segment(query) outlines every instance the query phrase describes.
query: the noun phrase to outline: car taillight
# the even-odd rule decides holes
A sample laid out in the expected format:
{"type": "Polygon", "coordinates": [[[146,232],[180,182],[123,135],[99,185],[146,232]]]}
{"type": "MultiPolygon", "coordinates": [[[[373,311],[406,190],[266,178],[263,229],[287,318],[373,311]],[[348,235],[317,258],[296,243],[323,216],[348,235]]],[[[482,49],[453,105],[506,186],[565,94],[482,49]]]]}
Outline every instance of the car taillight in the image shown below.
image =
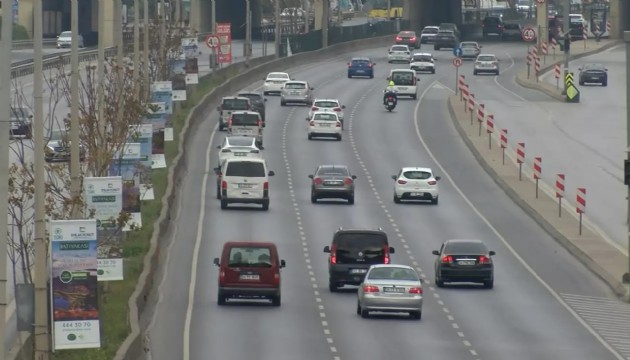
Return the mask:
{"type": "Polygon", "coordinates": [[[331,264],[335,264],[337,263],[336,250],[336,245],[333,245],[330,254],[330,260],[331,264]]]}
{"type": "Polygon", "coordinates": [[[319,108],[314,106],[310,109],[313,111],[318,111],[319,109],[319,108]]]}
{"type": "Polygon", "coordinates": [[[410,288],[409,291],[410,294],[423,294],[423,292],[422,288],[418,287],[413,287],[415,288],[410,288]]]}
{"type": "Polygon", "coordinates": [[[310,121],[309,125],[311,126],[315,126],[315,122],[314,121],[310,121]]]}
{"type": "Polygon", "coordinates": [[[279,285],[280,281],[280,277],[279,273],[274,273],[274,285],[279,285]]]}
{"type": "Polygon", "coordinates": [[[262,120],[259,119],[257,122],[258,126],[261,127],[262,127],[262,120]]]}
{"type": "Polygon", "coordinates": [[[336,106],[333,110],[336,112],[340,112],[341,110],[341,108],[337,107],[336,106]]]}
{"type": "Polygon", "coordinates": [[[453,262],[453,260],[452,256],[448,255],[447,256],[443,256],[441,259],[442,264],[443,263],[447,263],[449,264],[453,262]]]}
{"type": "Polygon", "coordinates": [[[351,67],[352,66],[351,63],[347,63],[348,67],[351,67]]]}
{"type": "Polygon", "coordinates": [[[222,181],[222,185],[221,183],[222,189],[227,190],[228,186],[227,181],[222,181]]]}
{"type": "Polygon", "coordinates": [[[416,37],[412,37],[411,36],[410,41],[416,41],[416,37]]]}
{"type": "Polygon", "coordinates": [[[436,185],[437,183],[437,181],[432,180],[427,182],[429,186],[430,185],[436,185]]]}
{"type": "Polygon", "coordinates": [[[366,293],[377,293],[379,292],[379,288],[376,286],[369,285],[365,285],[364,287],[363,285],[363,291],[366,293]]]}
{"type": "Polygon", "coordinates": [[[479,264],[491,264],[491,259],[488,257],[482,255],[482,256],[479,257],[479,264]]]}
{"type": "Polygon", "coordinates": [[[264,182],[263,186],[263,190],[268,190],[269,188],[269,184],[268,182],[264,182]]]}
{"type": "Polygon", "coordinates": [[[344,184],[347,185],[351,185],[353,183],[353,179],[351,178],[347,178],[344,180],[344,184]]]}
{"type": "Polygon", "coordinates": [[[373,64],[369,63],[368,66],[368,68],[372,68],[373,64]]]}
{"type": "Polygon", "coordinates": [[[321,178],[316,178],[315,177],[314,182],[316,185],[321,185],[323,182],[321,178]]]}
{"type": "Polygon", "coordinates": [[[407,182],[408,181],[404,180],[401,179],[396,182],[399,184],[406,184],[407,182]]]}
{"type": "Polygon", "coordinates": [[[396,39],[397,41],[401,41],[402,39],[402,37],[401,36],[397,36],[396,39]]]}
{"type": "Polygon", "coordinates": [[[336,126],[336,127],[340,128],[338,127],[341,127],[341,122],[337,121],[336,126]]]}
{"type": "Polygon", "coordinates": [[[385,245],[384,254],[384,264],[388,264],[390,263],[390,259],[389,246],[387,245],[385,245]]]}

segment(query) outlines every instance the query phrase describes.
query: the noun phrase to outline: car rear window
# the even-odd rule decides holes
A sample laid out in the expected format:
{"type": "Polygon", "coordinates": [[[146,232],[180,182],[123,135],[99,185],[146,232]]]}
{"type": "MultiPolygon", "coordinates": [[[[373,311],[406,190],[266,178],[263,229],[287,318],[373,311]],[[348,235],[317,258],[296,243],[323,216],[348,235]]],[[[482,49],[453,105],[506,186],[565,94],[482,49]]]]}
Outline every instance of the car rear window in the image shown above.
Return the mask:
{"type": "Polygon", "coordinates": [[[415,75],[410,72],[404,71],[406,72],[393,72],[392,75],[392,81],[393,81],[395,85],[409,86],[414,85],[414,76],[415,75]]]}
{"type": "Polygon", "coordinates": [[[477,59],[477,61],[494,61],[496,60],[495,57],[491,56],[479,56],[477,59]]]}
{"type": "Polygon", "coordinates": [[[422,31],[423,34],[436,34],[438,33],[438,29],[434,28],[427,28],[422,31]]]}
{"type": "Polygon", "coordinates": [[[407,171],[403,173],[403,176],[408,179],[415,180],[423,180],[428,179],[432,177],[432,175],[430,172],[422,171],[407,171]]]}
{"type": "Polygon", "coordinates": [[[391,51],[402,51],[407,52],[409,51],[408,47],[404,46],[392,46],[391,51]]]}
{"type": "Polygon", "coordinates": [[[347,168],[341,167],[320,167],[317,173],[318,176],[327,175],[349,176],[349,172],[347,168]]]}
{"type": "Polygon", "coordinates": [[[369,65],[369,60],[366,60],[363,59],[359,60],[352,60],[352,65],[359,66],[365,66],[369,65]]]}
{"type": "Polygon", "coordinates": [[[256,267],[267,268],[272,267],[271,250],[267,247],[234,247],[230,249],[228,261],[228,267],[256,267]]]}
{"type": "Polygon", "coordinates": [[[290,89],[305,89],[306,87],[306,85],[301,83],[287,83],[285,86],[285,88],[290,89]]]}
{"type": "Polygon", "coordinates": [[[232,125],[237,126],[258,126],[259,116],[258,114],[250,113],[239,113],[235,114],[231,114],[233,115],[231,117],[232,125]]]}
{"type": "Polygon", "coordinates": [[[327,113],[318,113],[314,115],[314,120],[329,121],[337,121],[338,119],[336,115],[337,114],[327,113]]]}
{"type": "Polygon", "coordinates": [[[415,271],[407,268],[393,267],[378,267],[372,269],[368,274],[367,278],[373,280],[390,280],[413,281],[420,281],[415,271]]]}
{"type": "Polygon", "coordinates": [[[263,97],[261,95],[257,94],[240,94],[237,96],[242,97],[244,97],[250,99],[250,101],[255,102],[261,102],[263,101],[263,97]]]}
{"type": "Polygon", "coordinates": [[[414,55],[413,57],[413,61],[422,62],[430,62],[432,61],[432,57],[427,55],[414,55]]]}
{"type": "Polygon", "coordinates": [[[405,31],[401,32],[398,34],[403,37],[414,37],[416,36],[415,32],[405,31]]]}
{"type": "Polygon", "coordinates": [[[229,137],[228,140],[230,146],[243,146],[241,147],[251,146],[253,141],[253,138],[249,137],[229,137]]]}
{"type": "Polygon", "coordinates": [[[315,107],[329,108],[333,108],[338,107],[338,103],[331,101],[316,101],[314,104],[315,107]]]}
{"type": "Polygon", "coordinates": [[[248,110],[249,106],[249,100],[245,99],[224,99],[222,103],[222,109],[225,110],[248,110]]]}
{"type": "Polygon", "coordinates": [[[368,233],[345,233],[339,235],[336,239],[336,249],[337,263],[342,264],[378,264],[384,262],[385,254],[385,247],[387,244],[387,237],[380,234],[368,233]]]}
{"type": "Polygon", "coordinates": [[[459,241],[455,242],[448,242],[445,246],[443,253],[448,254],[484,254],[488,252],[486,245],[480,242],[470,242],[459,241]]]}
{"type": "Polygon", "coordinates": [[[244,177],[266,177],[265,169],[263,163],[259,162],[243,161],[237,161],[235,162],[230,162],[227,167],[225,174],[225,176],[244,177]]]}
{"type": "Polygon", "coordinates": [[[272,74],[268,74],[267,79],[284,80],[288,80],[289,78],[290,77],[286,74],[276,73],[270,73],[272,74]]]}

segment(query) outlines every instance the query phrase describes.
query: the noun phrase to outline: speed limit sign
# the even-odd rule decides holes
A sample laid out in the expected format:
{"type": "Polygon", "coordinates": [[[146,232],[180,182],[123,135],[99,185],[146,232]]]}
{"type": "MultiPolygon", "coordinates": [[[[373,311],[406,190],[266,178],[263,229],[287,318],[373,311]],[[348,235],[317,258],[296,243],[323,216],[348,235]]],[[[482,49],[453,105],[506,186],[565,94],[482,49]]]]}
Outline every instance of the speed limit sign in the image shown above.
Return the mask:
{"type": "Polygon", "coordinates": [[[533,27],[527,27],[522,30],[522,39],[527,42],[530,42],[536,39],[536,33],[533,27]]]}
{"type": "Polygon", "coordinates": [[[459,67],[463,64],[463,60],[461,58],[457,57],[453,59],[453,64],[455,67],[459,67]]]}
{"type": "Polygon", "coordinates": [[[205,40],[206,45],[210,48],[216,48],[219,46],[220,42],[219,37],[215,35],[211,34],[207,36],[205,40]]]}

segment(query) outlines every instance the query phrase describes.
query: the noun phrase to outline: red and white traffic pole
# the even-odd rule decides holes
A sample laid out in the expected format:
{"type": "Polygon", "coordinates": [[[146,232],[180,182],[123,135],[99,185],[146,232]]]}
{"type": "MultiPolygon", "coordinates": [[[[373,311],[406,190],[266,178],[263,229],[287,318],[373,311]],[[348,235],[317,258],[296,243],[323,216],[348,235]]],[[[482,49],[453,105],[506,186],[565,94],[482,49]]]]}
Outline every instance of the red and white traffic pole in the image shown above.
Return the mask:
{"type": "Polygon", "coordinates": [[[558,200],[558,214],[560,218],[562,214],[562,199],[565,195],[565,174],[557,174],[555,188],[556,186],[556,197],[558,200]]]}
{"type": "Polygon", "coordinates": [[[463,75],[459,75],[458,84],[458,89],[460,93],[460,101],[464,100],[463,99],[463,96],[462,91],[466,84],[465,83],[465,76],[463,75]]]}
{"type": "Polygon", "coordinates": [[[546,64],[546,55],[548,55],[548,45],[546,41],[543,41],[541,45],[541,48],[543,56],[543,63],[546,64]]]}
{"type": "Polygon", "coordinates": [[[475,103],[475,97],[474,93],[470,93],[469,95],[468,108],[469,112],[470,110],[470,120],[472,126],[473,124],[474,113],[475,103]]]}
{"type": "Polygon", "coordinates": [[[467,112],[468,103],[469,93],[469,85],[465,83],[461,90],[462,98],[465,112],[467,112]]]}
{"type": "Polygon", "coordinates": [[[588,33],[586,28],[584,28],[583,31],[582,38],[583,36],[584,44],[584,49],[586,50],[587,45],[588,33]]]}
{"type": "Polygon", "coordinates": [[[576,210],[579,215],[579,235],[582,235],[582,217],[585,212],[586,202],[586,189],[584,188],[578,188],[577,191],[576,201],[577,200],[576,210]]]}
{"type": "Polygon", "coordinates": [[[530,73],[531,65],[533,57],[532,53],[530,52],[529,52],[526,59],[527,67],[527,77],[529,80],[530,76],[530,73]]]}
{"type": "Polygon", "coordinates": [[[535,157],[534,160],[533,177],[535,181],[535,194],[536,198],[538,198],[539,188],[539,180],[541,179],[542,171],[542,158],[540,157],[535,157]]]}
{"type": "Polygon", "coordinates": [[[551,40],[551,44],[553,51],[553,58],[555,61],[556,55],[556,49],[558,46],[557,42],[555,38],[552,38],[551,40]]]}
{"type": "Polygon", "coordinates": [[[537,56],[535,58],[535,66],[536,80],[538,83],[540,74],[541,69],[541,65],[540,58],[541,57],[537,56]]]}
{"type": "Polygon", "coordinates": [[[554,76],[556,80],[556,84],[558,89],[559,89],[559,81],[561,74],[561,69],[560,64],[555,64],[554,67],[554,76]]]}
{"type": "Polygon", "coordinates": [[[477,135],[481,136],[483,122],[485,118],[485,105],[481,103],[479,103],[477,107],[477,119],[479,126],[479,134],[477,135]]]}
{"type": "Polygon", "coordinates": [[[505,165],[505,152],[507,148],[508,144],[508,139],[507,134],[508,136],[508,130],[506,129],[502,129],[501,131],[500,140],[500,144],[502,151],[502,164],[505,165]]]}
{"type": "Polygon", "coordinates": [[[522,179],[522,167],[525,160],[525,142],[521,142],[517,144],[517,162],[519,166],[519,181],[523,180],[522,179]]]}
{"type": "Polygon", "coordinates": [[[492,149],[492,135],[494,131],[494,115],[490,114],[487,115],[486,124],[486,130],[488,134],[488,139],[489,149],[492,149]]]}

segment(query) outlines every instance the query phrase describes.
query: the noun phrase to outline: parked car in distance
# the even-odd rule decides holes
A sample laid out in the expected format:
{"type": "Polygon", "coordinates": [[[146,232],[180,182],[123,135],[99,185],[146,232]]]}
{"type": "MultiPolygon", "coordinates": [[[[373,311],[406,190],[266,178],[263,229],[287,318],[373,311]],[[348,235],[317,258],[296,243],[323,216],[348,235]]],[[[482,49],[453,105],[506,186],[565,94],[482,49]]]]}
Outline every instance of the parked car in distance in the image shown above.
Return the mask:
{"type": "Polygon", "coordinates": [[[505,23],[504,26],[504,30],[502,34],[502,39],[505,40],[522,40],[522,33],[523,29],[521,25],[516,23],[505,23]]]}
{"type": "Polygon", "coordinates": [[[603,64],[599,63],[588,63],[579,68],[579,85],[584,85],[588,83],[597,83],[602,85],[600,86],[607,86],[608,74],[607,72],[608,70],[603,64]]]}
{"type": "Polygon", "coordinates": [[[357,57],[351,59],[351,61],[347,64],[348,66],[347,74],[348,78],[352,78],[358,76],[374,78],[374,65],[377,65],[370,58],[364,57],[357,57]]]}
{"type": "MultiPolygon", "coordinates": [[[[72,32],[70,31],[64,31],[57,37],[56,46],[58,49],[63,48],[71,48],[72,44],[72,32]]],[[[80,33],[77,37],[78,39],[78,47],[80,48],[84,48],[84,41],[83,37],[80,33]]]]}
{"type": "Polygon", "coordinates": [[[242,97],[250,99],[251,110],[258,112],[261,116],[263,123],[263,127],[267,126],[266,125],[265,120],[265,112],[266,108],[265,103],[267,100],[262,93],[255,91],[242,91],[237,94],[237,97],[242,97]]]}
{"type": "Polygon", "coordinates": [[[277,247],[273,242],[226,242],[223,246],[221,257],[214,259],[214,265],[219,267],[217,305],[225,305],[228,299],[267,299],[271,301],[272,306],[281,306],[281,269],[287,266],[285,260],[279,258],[277,247]]]}
{"type": "Polygon", "coordinates": [[[370,267],[376,264],[387,264],[391,263],[390,255],[395,253],[395,249],[389,245],[387,234],[380,227],[376,230],[364,229],[344,229],[341,227],[333,234],[332,245],[324,247],[323,252],[329,254],[328,260],[329,278],[329,291],[336,292],[338,288],[347,285],[360,285],[363,281],[370,267]]]}
{"type": "Polygon", "coordinates": [[[395,39],[395,43],[398,45],[406,45],[411,49],[421,48],[420,47],[421,45],[420,40],[414,31],[402,31],[397,34],[397,35],[395,39]]]}
{"type": "Polygon", "coordinates": [[[480,240],[457,239],[455,240],[448,240],[442,244],[440,250],[434,250],[432,253],[437,256],[434,264],[435,276],[435,284],[439,287],[444,287],[445,283],[453,282],[472,283],[481,283],[487,288],[493,288],[494,280],[494,269],[492,257],[496,253],[489,250],[484,242],[480,240]]]}
{"type": "Polygon", "coordinates": [[[319,199],[335,199],[340,198],[348,201],[348,204],[354,204],[355,194],[355,184],[356,176],[351,174],[347,166],[343,165],[319,165],[313,174],[308,176],[311,180],[311,202],[316,204],[319,199]]]}
{"type": "MultiPolygon", "coordinates": [[[[71,156],[71,152],[70,129],[52,129],[49,134],[48,141],[44,150],[46,162],[65,162],[70,160],[71,156]]],[[[86,152],[84,144],[79,144],[80,160],[81,162],[85,159],[86,152]]]]}
{"type": "Polygon", "coordinates": [[[503,21],[501,17],[495,16],[487,16],[483,19],[482,26],[482,34],[485,39],[489,35],[496,35],[501,37],[504,31],[504,25],[503,21]]]}
{"type": "Polygon", "coordinates": [[[423,294],[422,281],[415,269],[407,265],[387,264],[371,265],[357,292],[357,314],[364,318],[368,318],[371,312],[392,313],[408,313],[411,318],[420,320],[422,316],[423,294]]]}
{"type": "Polygon", "coordinates": [[[437,26],[425,26],[422,31],[420,36],[421,42],[420,40],[421,44],[427,43],[429,44],[434,42],[435,41],[435,37],[439,31],[439,27],[437,26]]]}
{"type": "Polygon", "coordinates": [[[29,108],[25,107],[11,107],[10,122],[10,137],[13,138],[22,137],[20,138],[30,139],[32,136],[32,123],[33,115],[29,108]]]}

